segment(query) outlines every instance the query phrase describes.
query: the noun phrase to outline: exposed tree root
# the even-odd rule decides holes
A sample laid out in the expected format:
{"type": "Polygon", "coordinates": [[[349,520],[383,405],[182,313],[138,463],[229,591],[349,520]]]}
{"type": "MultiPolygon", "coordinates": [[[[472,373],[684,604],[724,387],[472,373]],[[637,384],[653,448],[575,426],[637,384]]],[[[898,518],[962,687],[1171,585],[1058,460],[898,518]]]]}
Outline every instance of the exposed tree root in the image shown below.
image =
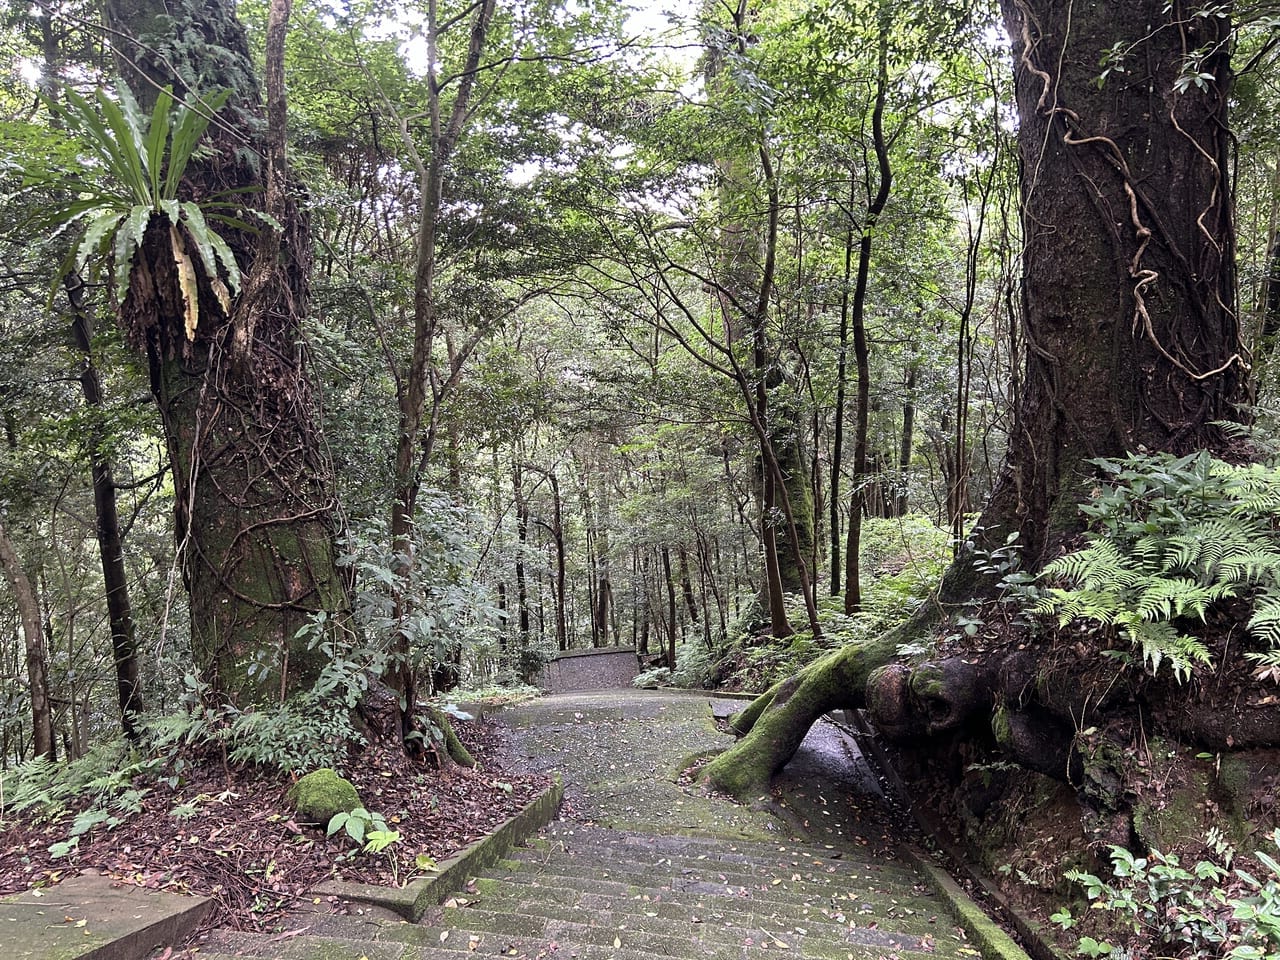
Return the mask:
{"type": "Polygon", "coordinates": [[[427,713],[430,720],[443,735],[444,739],[444,751],[450,760],[460,766],[471,768],[475,767],[476,762],[471,754],[458,738],[451,723],[443,711],[435,708],[428,708],[427,713]]]}
{"type": "Polygon", "coordinates": [[[876,640],[863,644],[852,644],[835,651],[771,688],[732,720],[734,728],[750,734],[706,765],[703,774],[708,784],[741,800],[758,795],[767,789],[769,781],[793,756],[813,723],[826,712],[836,709],[862,707],[866,702],[866,682],[871,673],[894,657],[903,639],[898,629],[876,640]]]}

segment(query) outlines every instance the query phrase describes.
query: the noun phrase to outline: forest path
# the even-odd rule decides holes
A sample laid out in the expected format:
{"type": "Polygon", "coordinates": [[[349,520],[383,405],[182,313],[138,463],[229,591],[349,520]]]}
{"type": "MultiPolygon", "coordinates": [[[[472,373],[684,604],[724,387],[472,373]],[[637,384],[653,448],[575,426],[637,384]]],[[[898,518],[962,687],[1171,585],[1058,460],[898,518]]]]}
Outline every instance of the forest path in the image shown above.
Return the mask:
{"type": "MultiPolygon", "coordinates": [[[[305,932],[288,940],[227,932],[205,943],[201,958],[247,957],[268,960],[461,960],[466,954],[534,960],[653,960],[660,957],[758,960],[781,953],[818,960],[908,960],[926,957],[977,958],[981,936],[992,931],[956,925],[955,902],[934,892],[929,868],[900,853],[895,827],[857,750],[833,726],[819,724],[764,804],[749,808],[703,794],[680,775],[690,758],[725,747],[730,740],[713,722],[742,704],[680,694],[613,690],[549,697],[503,710],[498,717],[509,727],[508,762],[562,775],[567,796],[557,819],[413,925],[372,911],[345,915],[309,915],[305,932]]],[[[981,953],[1016,960],[1026,957],[1010,943],[991,949],[989,941],[981,953]]]]}

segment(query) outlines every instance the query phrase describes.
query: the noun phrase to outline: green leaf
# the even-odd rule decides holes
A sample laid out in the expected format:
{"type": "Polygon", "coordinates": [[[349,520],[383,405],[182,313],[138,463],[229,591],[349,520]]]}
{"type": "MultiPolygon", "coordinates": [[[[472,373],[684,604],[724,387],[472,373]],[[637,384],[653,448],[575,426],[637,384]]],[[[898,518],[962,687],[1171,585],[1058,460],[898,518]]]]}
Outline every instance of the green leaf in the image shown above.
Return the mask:
{"type": "Polygon", "coordinates": [[[332,816],[326,828],[326,836],[332,836],[337,832],[344,827],[351,815],[349,812],[340,812],[332,816]]]}
{"type": "MultiPolygon", "coordinates": [[[[207,274],[213,280],[219,276],[217,262],[221,263],[226,272],[228,282],[232,293],[238,293],[241,282],[241,276],[238,265],[230,248],[222,237],[215,231],[210,228],[202,211],[198,205],[190,201],[181,203],[181,209],[185,217],[185,224],[195,241],[207,274]]],[[[224,304],[224,310],[229,309],[224,304]]]]}
{"type": "Polygon", "coordinates": [[[144,155],[149,176],[150,196],[157,199],[161,196],[161,172],[163,167],[165,150],[168,142],[173,99],[171,87],[166,86],[159,91],[151,116],[145,140],[145,151],[144,155]]]}
{"type": "Polygon", "coordinates": [[[124,215],[113,209],[110,209],[90,221],[77,248],[75,263],[77,268],[82,268],[90,256],[100,252],[117,228],[124,215]]]}
{"type": "MultiPolygon", "coordinates": [[[[146,169],[144,136],[141,130],[126,114],[124,109],[103,91],[98,91],[97,98],[99,108],[114,141],[114,150],[110,142],[95,144],[98,153],[114,167],[113,172],[130,191],[136,202],[153,203],[158,199],[150,192],[150,178],[146,169]]],[[[119,83],[118,91],[127,91],[127,85],[119,83]]],[[[124,102],[132,103],[132,96],[125,95],[124,102]]]]}
{"type": "Polygon", "coordinates": [[[131,210],[117,231],[114,248],[114,285],[117,301],[123,301],[129,285],[135,251],[141,246],[153,212],[151,207],[139,204],[131,210]]]}
{"type": "Polygon", "coordinates": [[[176,199],[178,187],[193,153],[213,117],[230,100],[231,90],[223,90],[204,99],[198,111],[184,104],[177,110],[174,122],[168,167],[166,171],[161,198],[176,199]]]}
{"type": "Polygon", "coordinates": [[[401,840],[400,832],[383,829],[368,831],[367,840],[363,849],[367,853],[379,853],[401,840]]]}
{"type": "Polygon", "coordinates": [[[349,837],[357,843],[362,843],[364,840],[367,823],[366,819],[352,815],[345,823],[345,830],[349,837]]]}

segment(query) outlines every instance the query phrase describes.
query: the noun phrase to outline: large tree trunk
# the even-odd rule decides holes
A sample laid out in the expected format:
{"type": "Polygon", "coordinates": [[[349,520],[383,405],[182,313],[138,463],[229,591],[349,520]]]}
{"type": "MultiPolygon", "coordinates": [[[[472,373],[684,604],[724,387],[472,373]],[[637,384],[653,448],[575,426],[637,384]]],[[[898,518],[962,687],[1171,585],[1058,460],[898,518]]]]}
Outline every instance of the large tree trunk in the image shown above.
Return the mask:
{"type": "MultiPolygon", "coordinates": [[[[245,205],[264,205],[283,228],[228,234],[246,282],[229,315],[219,308],[206,276],[199,277],[199,325],[188,333],[168,226],[155,217],[136,260],[121,316],[127,334],[148,356],[153,391],[162,415],[176,491],[176,533],[191,604],[194,661],[218,691],[245,702],[265,701],[312,682],[324,663],[320,650],[296,639],[297,630],[316,613],[342,613],[347,607],[346,587],[334,564],[338,513],[299,327],[306,310],[311,252],[306,217],[293,200],[283,163],[284,107],[281,79],[271,85],[270,119],[264,130],[259,90],[244,32],[227,0],[184,6],[175,24],[171,7],[156,0],[110,0],[107,7],[118,64],[141,102],[151,102],[156,86],[173,85],[176,96],[191,101],[227,88],[232,98],[211,127],[211,154],[188,167],[185,190],[198,202],[235,188],[245,205]],[[175,44],[173,37],[200,38],[199,43],[175,44]]],[[[281,53],[287,3],[275,0],[271,13],[276,54],[281,53]]]]}
{"type": "MultiPolygon", "coordinates": [[[[1022,400],[1003,470],[978,527],[997,546],[1016,530],[1033,571],[1079,522],[1076,507],[1089,471],[1088,459],[1140,449],[1184,451],[1216,443],[1214,421],[1238,416],[1234,404],[1244,399],[1247,369],[1236,323],[1227,103],[1229,19],[1203,16],[1184,20],[1161,0],[1069,8],[1052,0],[1002,0],[1013,43],[1023,178],[1024,257],[1023,304],[1027,350],[1022,400]],[[1213,52],[1199,65],[1205,76],[1178,92],[1185,50],[1204,47],[1213,52]],[[1115,49],[1129,50],[1134,70],[1112,73],[1098,86],[1099,63],[1115,49]]],[[[876,715],[898,735],[954,730],[976,711],[990,711],[996,691],[1036,691],[991,732],[1012,758],[1069,777],[1069,744],[1043,715],[1082,718],[1076,696],[1103,689],[1076,676],[1035,683],[1035,657],[1030,655],[971,668],[961,660],[912,671],[892,666],[875,677],[876,715]]],[[[922,617],[873,645],[840,650],[764,696],[744,713],[754,722],[751,735],[708,767],[710,782],[745,797],[786,762],[822,709],[866,701],[867,666],[891,661],[896,644],[925,629],[922,617]]],[[[969,554],[961,554],[943,582],[943,599],[963,602],[981,588],[969,554]]]]}
{"type": "MultiPolygon", "coordinates": [[[[1070,9],[1051,0],[1004,0],[1002,7],[1013,43],[1021,157],[1024,258],[1022,305],[1027,347],[1023,398],[1004,467],[979,523],[987,538],[1001,544],[1009,532],[1018,531],[1029,568],[1037,568],[1066,533],[1078,527],[1076,508],[1090,471],[1087,460],[1141,449],[1180,452],[1216,445],[1220,438],[1213,422],[1240,416],[1234,405],[1245,400],[1247,369],[1236,315],[1230,137],[1226,115],[1230,81],[1228,19],[1183,16],[1160,0],[1070,9]],[[1198,68],[1206,78],[1178,90],[1186,50],[1203,46],[1212,51],[1198,68]],[[1099,86],[1100,67],[1117,43],[1131,52],[1131,69],[1110,72],[1099,86]]],[[[949,599],[963,599],[972,588],[964,575],[949,578],[949,599]]]]}

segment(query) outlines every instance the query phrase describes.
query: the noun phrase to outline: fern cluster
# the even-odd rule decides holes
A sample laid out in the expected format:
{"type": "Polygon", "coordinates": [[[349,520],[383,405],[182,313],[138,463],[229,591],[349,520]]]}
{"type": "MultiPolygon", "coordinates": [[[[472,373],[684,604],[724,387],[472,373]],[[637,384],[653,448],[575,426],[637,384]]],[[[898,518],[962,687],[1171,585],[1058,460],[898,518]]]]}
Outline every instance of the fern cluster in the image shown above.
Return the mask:
{"type": "Polygon", "coordinates": [[[1247,630],[1268,648],[1250,656],[1260,662],[1259,673],[1280,676],[1280,540],[1272,519],[1280,510],[1280,469],[1265,464],[1231,465],[1202,452],[1179,458],[1164,454],[1092,461],[1103,473],[1105,481],[1081,510],[1092,520],[1087,546],[1047,564],[1040,577],[1052,585],[1038,600],[1035,610],[1055,615],[1061,626],[1085,618],[1112,629],[1138,649],[1152,674],[1166,661],[1179,679],[1186,679],[1197,664],[1209,665],[1210,653],[1202,641],[1179,627],[1179,622],[1204,621],[1215,604],[1234,598],[1248,598],[1254,606],[1247,630]]]}

